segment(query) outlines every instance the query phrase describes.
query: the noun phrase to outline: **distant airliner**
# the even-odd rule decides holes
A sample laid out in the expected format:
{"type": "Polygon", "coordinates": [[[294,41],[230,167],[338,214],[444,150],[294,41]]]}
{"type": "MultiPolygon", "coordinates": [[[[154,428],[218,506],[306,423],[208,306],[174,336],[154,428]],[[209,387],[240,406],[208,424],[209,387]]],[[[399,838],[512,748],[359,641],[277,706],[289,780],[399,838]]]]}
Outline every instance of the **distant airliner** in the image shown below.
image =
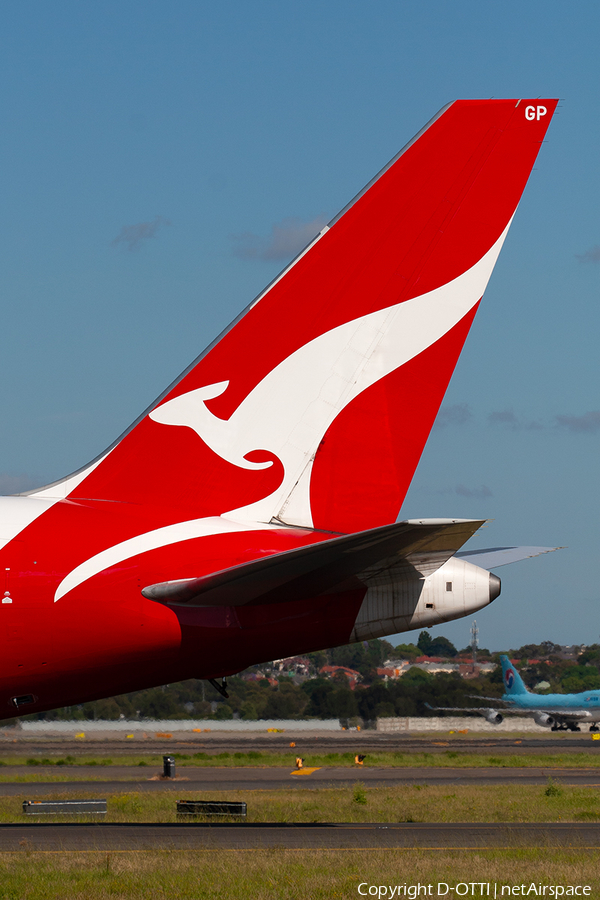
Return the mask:
{"type": "Polygon", "coordinates": [[[580,724],[589,723],[591,733],[598,730],[596,723],[600,721],[600,690],[590,690],[578,693],[540,695],[529,692],[516,669],[505,654],[500,656],[505,692],[501,699],[487,698],[506,705],[501,712],[494,708],[435,708],[441,710],[455,712],[477,712],[493,724],[500,724],[503,720],[503,715],[511,714],[533,718],[538,725],[550,728],[554,731],[561,730],[580,731],[580,724]]]}
{"type": "MultiPolygon", "coordinates": [[[[475,612],[498,597],[501,582],[470,555],[454,555],[482,524],[482,520],[426,519],[395,521],[557,103],[557,100],[459,100],[442,109],[184,373],[105,453],[75,474],[29,494],[0,498],[0,568],[5,584],[1,592],[0,718],[49,709],[193,677],[209,679],[224,693],[220,679],[259,662],[445,622],[475,612]]],[[[516,548],[515,559],[532,554],[516,548]]]]}

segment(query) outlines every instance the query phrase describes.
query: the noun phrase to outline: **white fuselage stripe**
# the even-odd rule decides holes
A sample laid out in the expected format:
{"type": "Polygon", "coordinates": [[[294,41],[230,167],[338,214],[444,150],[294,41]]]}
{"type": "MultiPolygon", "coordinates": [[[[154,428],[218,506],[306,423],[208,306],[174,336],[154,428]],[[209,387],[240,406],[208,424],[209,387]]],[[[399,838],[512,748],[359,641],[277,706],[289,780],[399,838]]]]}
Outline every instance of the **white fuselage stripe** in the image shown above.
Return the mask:
{"type": "Polygon", "coordinates": [[[255,530],[275,530],[276,526],[260,524],[252,526],[247,523],[238,523],[222,517],[207,517],[182,522],[160,528],[137,536],[110,547],[87,560],[75,568],[62,581],[55,592],[54,603],[71,590],[95,575],[118,563],[142,553],[184,541],[205,536],[255,530]]]}

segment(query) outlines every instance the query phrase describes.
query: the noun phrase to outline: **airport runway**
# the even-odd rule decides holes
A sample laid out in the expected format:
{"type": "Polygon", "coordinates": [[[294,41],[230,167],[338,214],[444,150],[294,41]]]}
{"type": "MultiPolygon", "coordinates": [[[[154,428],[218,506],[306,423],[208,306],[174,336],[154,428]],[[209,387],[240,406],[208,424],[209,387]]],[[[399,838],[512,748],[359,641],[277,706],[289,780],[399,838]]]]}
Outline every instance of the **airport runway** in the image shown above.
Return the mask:
{"type": "MultiPolygon", "coordinates": [[[[86,792],[90,796],[129,791],[172,791],[182,796],[189,792],[230,791],[307,790],[348,787],[359,781],[370,787],[419,784],[442,785],[489,785],[512,784],[545,785],[550,777],[560,784],[600,787],[600,768],[500,768],[496,767],[474,768],[361,768],[325,767],[296,771],[289,767],[247,768],[179,767],[176,780],[149,780],[152,770],[141,773],[139,767],[109,767],[99,772],[97,767],[78,767],[64,771],[53,767],[45,771],[33,770],[43,779],[45,775],[66,776],[68,780],[31,782],[7,781],[0,782],[0,796],[45,796],[52,793],[86,792]]],[[[7,767],[0,769],[2,777],[22,777],[33,774],[30,767],[7,767]]]]}
{"type": "Polygon", "coordinates": [[[61,851],[120,851],[168,849],[243,850],[276,849],[353,849],[382,848],[413,849],[530,848],[551,847],[600,849],[600,824],[574,823],[531,824],[517,823],[484,823],[430,824],[426,823],[301,825],[279,824],[149,824],[70,824],[26,823],[17,825],[0,825],[0,852],[61,851]]]}
{"type": "Polygon", "coordinates": [[[159,739],[149,732],[146,739],[127,739],[114,737],[86,736],[85,740],[77,740],[70,737],[30,737],[8,732],[0,733],[0,756],[53,757],[66,755],[83,756],[141,756],[176,752],[185,754],[259,751],[290,752],[290,743],[294,742],[296,751],[305,753],[360,752],[442,753],[448,750],[464,753],[524,754],[541,753],[600,753],[600,741],[591,741],[591,734],[544,733],[519,737],[504,735],[450,735],[443,733],[415,737],[411,735],[381,733],[372,730],[322,733],[318,735],[290,730],[283,734],[221,732],[159,739]]]}

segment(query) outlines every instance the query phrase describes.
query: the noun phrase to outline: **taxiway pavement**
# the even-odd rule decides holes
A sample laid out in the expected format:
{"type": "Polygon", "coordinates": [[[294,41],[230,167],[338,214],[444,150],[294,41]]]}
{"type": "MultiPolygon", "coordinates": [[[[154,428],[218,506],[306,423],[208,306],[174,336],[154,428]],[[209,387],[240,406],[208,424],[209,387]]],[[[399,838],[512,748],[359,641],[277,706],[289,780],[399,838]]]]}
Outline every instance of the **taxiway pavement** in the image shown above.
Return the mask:
{"type": "Polygon", "coordinates": [[[0,852],[131,851],[166,849],[183,849],[224,851],[232,850],[287,849],[352,849],[383,848],[459,850],[463,849],[549,847],[600,849],[600,823],[586,823],[474,823],[439,824],[417,823],[379,824],[268,824],[190,823],[172,824],[81,824],[25,823],[16,825],[0,825],[0,852]]]}
{"type": "Polygon", "coordinates": [[[542,732],[538,735],[481,735],[441,734],[420,735],[385,733],[372,730],[313,733],[302,731],[296,732],[291,728],[284,733],[248,732],[217,732],[166,736],[148,731],[146,738],[141,739],[89,733],[84,739],[75,739],[71,736],[49,737],[31,736],[15,730],[0,731],[0,758],[20,756],[40,758],[65,755],[106,757],[111,755],[126,756],[145,756],[173,752],[191,754],[199,752],[216,753],[249,751],[291,753],[290,744],[294,743],[296,751],[301,753],[386,752],[441,754],[449,750],[464,753],[524,754],[547,753],[600,753],[600,741],[592,741],[592,735],[583,732],[579,734],[542,732]]]}
{"type": "Polygon", "coordinates": [[[107,767],[103,773],[96,767],[71,767],[66,771],[51,767],[46,770],[33,770],[40,781],[24,781],[33,774],[30,767],[5,766],[0,769],[0,796],[27,796],[32,799],[37,796],[78,792],[96,795],[129,791],[172,791],[182,796],[190,792],[231,791],[307,790],[348,787],[359,781],[370,787],[401,785],[454,785],[547,784],[549,777],[561,784],[600,787],[600,768],[505,767],[460,768],[324,767],[295,770],[290,767],[241,768],[193,767],[178,767],[176,779],[155,780],[147,769],[141,775],[139,767],[107,767]],[[49,780],[53,776],[65,780],[49,780]]]}

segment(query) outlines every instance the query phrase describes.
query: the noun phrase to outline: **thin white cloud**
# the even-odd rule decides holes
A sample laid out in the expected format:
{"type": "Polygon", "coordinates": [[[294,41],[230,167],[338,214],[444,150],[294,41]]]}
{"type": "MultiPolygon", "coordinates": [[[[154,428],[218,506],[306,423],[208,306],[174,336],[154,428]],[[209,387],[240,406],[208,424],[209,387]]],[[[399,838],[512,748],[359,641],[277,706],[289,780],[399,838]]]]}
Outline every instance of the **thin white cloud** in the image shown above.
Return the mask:
{"type": "Polygon", "coordinates": [[[121,245],[126,246],[129,251],[134,251],[138,250],[142,243],[147,240],[156,236],[160,228],[170,225],[172,222],[161,216],[157,216],[151,221],[138,223],[133,225],[123,226],[118,236],[111,241],[111,246],[117,247],[121,245]]]}
{"type": "Polygon", "coordinates": [[[504,409],[506,410],[494,411],[488,415],[488,424],[495,426],[502,426],[510,429],[514,431],[525,430],[541,430],[544,426],[537,421],[524,419],[517,416],[512,409],[504,409]]]}
{"type": "Polygon", "coordinates": [[[559,427],[565,428],[573,433],[583,433],[592,434],[600,431],[600,410],[594,410],[578,416],[574,415],[556,415],[556,422],[559,427]]]}
{"type": "Polygon", "coordinates": [[[583,263],[600,263],[600,245],[596,245],[586,250],[582,255],[576,254],[576,258],[583,263]]]}
{"type": "Polygon", "coordinates": [[[268,237],[261,236],[248,232],[230,237],[234,245],[232,251],[234,256],[244,260],[256,259],[270,261],[282,261],[291,259],[299,253],[311,242],[327,223],[327,219],[323,214],[307,222],[297,218],[289,217],[272,226],[271,233],[268,237]]]}
{"type": "Polygon", "coordinates": [[[448,406],[442,406],[435,421],[436,428],[443,428],[449,426],[461,426],[466,424],[472,419],[472,413],[469,407],[466,403],[462,403],[448,406]]]}
{"type": "Polygon", "coordinates": [[[494,495],[488,486],[482,485],[473,489],[459,483],[456,488],[456,494],[460,496],[475,499],[486,499],[491,497],[494,495]]]}
{"type": "Polygon", "coordinates": [[[489,414],[488,418],[488,422],[493,425],[505,425],[514,428],[518,427],[518,419],[514,412],[514,411],[506,409],[501,411],[496,411],[489,414]]]}

